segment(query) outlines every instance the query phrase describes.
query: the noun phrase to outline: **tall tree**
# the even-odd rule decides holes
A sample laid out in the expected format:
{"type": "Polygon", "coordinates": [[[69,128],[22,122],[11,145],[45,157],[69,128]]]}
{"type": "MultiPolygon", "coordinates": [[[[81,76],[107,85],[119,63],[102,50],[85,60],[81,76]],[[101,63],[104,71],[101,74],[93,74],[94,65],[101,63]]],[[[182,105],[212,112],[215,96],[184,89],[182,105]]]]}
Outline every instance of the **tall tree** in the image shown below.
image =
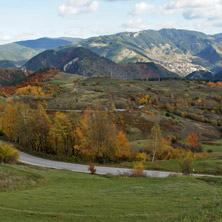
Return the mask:
{"type": "Polygon", "coordinates": [[[50,151],[48,145],[49,139],[49,135],[51,124],[51,122],[46,112],[43,107],[42,107],[39,103],[38,108],[33,114],[34,114],[32,117],[34,130],[35,138],[35,145],[36,151],[44,152],[48,152],[50,151]]]}
{"type": "Polygon", "coordinates": [[[66,114],[59,112],[58,111],[55,115],[53,122],[53,125],[51,129],[50,134],[52,137],[55,145],[56,151],[57,154],[59,150],[59,147],[63,147],[63,152],[67,155],[70,148],[72,149],[72,153],[74,156],[73,145],[73,127],[70,120],[66,114]]]}
{"type": "Polygon", "coordinates": [[[152,148],[152,162],[156,161],[155,160],[156,155],[157,151],[161,149],[162,135],[161,130],[159,124],[156,123],[152,128],[151,131],[152,148]]]}
{"type": "Polygon", "coordinates": [[[17,120],[17,119],[19,115],[17,104],[13,104],[13,102],[11,101],[9,102],[8,102],[4,110],[4,113],[2,119],[2,128],[3,132],[7,138],[17,141],[18,137],[18,132],[17,127],[18,125],[16,124],[17,120]]]}

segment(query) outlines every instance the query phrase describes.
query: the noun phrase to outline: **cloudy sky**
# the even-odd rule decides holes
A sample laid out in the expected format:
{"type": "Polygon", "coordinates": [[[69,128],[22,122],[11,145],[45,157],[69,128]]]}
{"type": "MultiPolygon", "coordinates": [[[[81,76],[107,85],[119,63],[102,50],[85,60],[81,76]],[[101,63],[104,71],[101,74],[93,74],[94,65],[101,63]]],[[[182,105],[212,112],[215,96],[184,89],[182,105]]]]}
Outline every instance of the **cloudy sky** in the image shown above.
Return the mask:
{"type": "Polygon", "coordinates": [[[138,31],[146,29],[153,29],[158,30],[162,28],[175,28],[201,31],[209,34],[222,33],[222,0],[131,0],[0,0],[0,44],[3,44],[15,41],[30,39],[34,39],[42,37],[61,37],[61,36],[86,38],[88,37],[127,31],[138,31]]]}

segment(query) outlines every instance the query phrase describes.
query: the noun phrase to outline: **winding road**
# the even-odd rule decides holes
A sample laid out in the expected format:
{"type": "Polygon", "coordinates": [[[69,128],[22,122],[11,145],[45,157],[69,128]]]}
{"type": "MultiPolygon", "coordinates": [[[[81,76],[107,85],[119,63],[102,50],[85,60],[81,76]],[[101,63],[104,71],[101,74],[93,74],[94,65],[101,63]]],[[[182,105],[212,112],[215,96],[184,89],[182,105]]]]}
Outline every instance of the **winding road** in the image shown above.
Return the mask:
{"type": "MultiPolygon", "coordinates": [[[[72,171],[85,173],[89,173],[88,169],[88,165],[77,164],[61,162],[57,161],[53,161],[32,156],[23,152],[19,152],[20,154],[20,162],[37,166],[49,168],[60,169],[70,170],[72,171]]],[[[101,175],[111,173],[109,174],[118,175],[126,173],[132,173],[132,169],[123,168],[107,167],[96,166],[96,173],[101,175]]],[[[181,173],[172,172],[156,171],[144,170],[144,175],[148,177],[153,177],[162,178],[167,177],[171,175],[181,175],[181,173]]],[[[197,174],[191,174],[194,176],[205,176],[207,175],[197,174]]]]}
{"type": "MultiPolygon", "coordinates": [[[[69,163],[57,161],[54,161],[37,157],[28,154],[23,152],[19,151],[20,155],[19,161],[23,163],[41,167],[56,169],[64,170],[68,170],[76,172],[87,173],[89,173],[88,167],[90,167],[88,165],[69,163]]],[[[132,173],[132,169],[124,168],[108,167],[96,166],[96,173],[101,175],[108,174],[119,175],[128,174],[132,173]]],[[[144,175],[148,177],[152,177],[161,178],[167,177],[171,175],[182,175],[182,173],[174,172],[156,171],[148,170],[144,170],[144,175]]],[[[193,176],[213,176],[214,178],[214,175],[194,174],[190,174],[193,176]]],[[[5,142],[0,140],[0,144],[5,142]]],[[[12,143],[9,144],[13,145],[12,143]]]]}

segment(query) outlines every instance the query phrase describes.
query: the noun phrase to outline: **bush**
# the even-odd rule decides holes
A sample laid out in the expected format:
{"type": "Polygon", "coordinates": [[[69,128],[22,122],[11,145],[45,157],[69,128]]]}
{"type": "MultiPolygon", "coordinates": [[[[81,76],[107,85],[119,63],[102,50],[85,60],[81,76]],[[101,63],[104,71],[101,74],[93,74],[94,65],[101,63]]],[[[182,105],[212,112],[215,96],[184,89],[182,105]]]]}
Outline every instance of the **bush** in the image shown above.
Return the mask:
{"type": "Polygon", "coordinates": [[[143,152],[144,153],[138,153],[136,156],[136,161],[146,162],[147,158],[147,154],[143,152]]]}
{"type": "Polygon", "coordinates": [[[187,156],[179,161],[179,164],[181,168],[181,172],[185,175],[189,175],[192,171],[193,167],[193,158],[189,155],[187,155],[187,156]]]}
{"type": "Polygon", "coordinates": [[[90,165],[88,168],[88,170],[89,170],[91,174],[95,174],[96,172],[95,166],[94,165],[90,165]]]}
{"type": "Polygon", "coordinates": [[[208,153],[212,153],[214,151],[212,149],[208,149],[207,151],[208,153]]]}
{"type": "Polygon", "coordinates": [[[141,162],[134,162],[133,169],[133,171],[132,176],[135,177],[144,177],[145,176],[144,171],[144,167],[143,162],[139,161],[141,162]]]}
{"type": "Polygon", "coordinates": [[[166,112],[165,116],[168,117],[172,116],[169,114],[171,113],[166,112]]]}
{"type": "Polygon", "coordinates": [[[19,158],[19,152],[13,148],[13,146],[5,144],[1,144],[3,145],[0,145],[0,163],[2,163],[2,162],[6,164],[12,163],[16,162],[19,158]]]}

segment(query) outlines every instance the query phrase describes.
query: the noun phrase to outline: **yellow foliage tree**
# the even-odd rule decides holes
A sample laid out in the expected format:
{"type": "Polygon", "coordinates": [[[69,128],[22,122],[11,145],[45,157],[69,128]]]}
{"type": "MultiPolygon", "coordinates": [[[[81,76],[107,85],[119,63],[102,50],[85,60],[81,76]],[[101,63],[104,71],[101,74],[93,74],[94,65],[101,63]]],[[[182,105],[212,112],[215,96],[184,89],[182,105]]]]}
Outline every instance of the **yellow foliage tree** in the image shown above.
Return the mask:
{"type": "Polygon", "coordinates": [[[88,108],[85,112],[75,131],[75,149],[79,149],[82,154],[86,156],[91,157],[94,161],[95,159],[103,161],[103,163],[110,161],[114,161],[122,159],[126,159],[130,158],[131,154],[130,145],[123,131],[117,129],[117,126],[113,122],[108,113],[104,112],[100,110],[89,110],[88,108]]]}

